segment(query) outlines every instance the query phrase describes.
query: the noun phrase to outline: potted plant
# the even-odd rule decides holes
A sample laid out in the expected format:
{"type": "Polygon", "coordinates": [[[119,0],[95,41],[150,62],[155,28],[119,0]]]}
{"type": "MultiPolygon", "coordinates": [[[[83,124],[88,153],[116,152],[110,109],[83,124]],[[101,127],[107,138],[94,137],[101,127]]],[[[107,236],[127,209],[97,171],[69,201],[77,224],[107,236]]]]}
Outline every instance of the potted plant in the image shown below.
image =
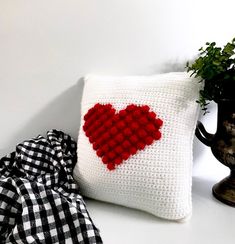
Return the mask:
{"type": "Polygon", "coordinates": [[[207,132],[201,122],[198,122],[196,133],[197,138],[206,145],[211,147],[212,152],[219,161],[230,168],[230,175],[215,185],[213,187],[213,193],[216,198],[225,203],[231,206],[235,206],[235,37],[232,41],[227,43],[223,48],[217,47],[215,42],[206,43],[206,46],[199,49],[199,57],[192,63],[187,62],[187,71],[192,73],[190,75],[200,78],[200,82],[204,82],[204,85],[200,92],[199,100],[197,101],[201,106],[202,110],[207,114],[207,106],[210,101],[216,102],[218,106],[217,125],[217,129],[214,135],[207,132]]]}

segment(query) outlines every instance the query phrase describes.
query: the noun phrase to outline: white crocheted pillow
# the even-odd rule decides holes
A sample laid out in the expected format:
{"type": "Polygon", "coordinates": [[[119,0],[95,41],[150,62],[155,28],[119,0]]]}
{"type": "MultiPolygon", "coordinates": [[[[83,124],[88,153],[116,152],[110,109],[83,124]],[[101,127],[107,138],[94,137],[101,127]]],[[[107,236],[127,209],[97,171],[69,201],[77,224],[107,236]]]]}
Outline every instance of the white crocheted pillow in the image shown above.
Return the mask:
{"type": "Polygon", "coordinates": [[[193,138],[198,114],[198,106],[196,102],[199,92],[198,82],[190,78],[188,74],[179,72],[150,76],[116,77],[86,76],[82,104],[81,114],[82,120],[78,140],[78,161],[74,170],[74,176],[81,188],[82,194],[88,197],[143,210],[163,218],[175,220],[181,220],[191,215],[192,149],[193,138]]]}

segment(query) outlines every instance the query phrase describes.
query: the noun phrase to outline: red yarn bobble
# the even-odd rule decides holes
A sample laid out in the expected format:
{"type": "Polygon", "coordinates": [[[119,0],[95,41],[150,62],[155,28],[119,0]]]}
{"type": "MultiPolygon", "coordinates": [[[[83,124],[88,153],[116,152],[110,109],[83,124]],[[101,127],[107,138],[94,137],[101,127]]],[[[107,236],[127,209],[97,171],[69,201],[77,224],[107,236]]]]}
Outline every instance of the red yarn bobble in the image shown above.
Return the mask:
{"type": "Polygon", "coordinates": [[[163,122],[154,112],[150,110],[149,106],[145,105],[140,106],[133,104],[128,105],[125,109],[121,110],[117,114],[111,104],[104,104],[104,105],[97,103],[95,106],[88,110],[84,117],[84,122],[83,129],[98,157],[100,157],[109,170],[114,170],[117,165],[119,165],[135,154],[139,151],[152,144],[155,140],[159,140],[161,137],[161,132],[158,130],[162,127],[163,122]]]}

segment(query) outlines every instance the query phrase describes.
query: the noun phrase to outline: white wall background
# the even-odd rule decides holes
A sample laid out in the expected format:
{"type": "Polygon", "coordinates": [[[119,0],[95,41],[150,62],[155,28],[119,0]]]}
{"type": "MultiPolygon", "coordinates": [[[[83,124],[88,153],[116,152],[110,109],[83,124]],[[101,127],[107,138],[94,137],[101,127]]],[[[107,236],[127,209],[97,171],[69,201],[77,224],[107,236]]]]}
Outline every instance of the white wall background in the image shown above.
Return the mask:
{"type": "Polygon", "coordinates": [[[97,0],[17,0],[0,0],[0,156],[13,149],[14,145],[22,140],[46,131],[51,128],[56,128],[66,131],[76,138],[79,124],[79,102],[81,97],[82,87],[81,77],[87,73],[93,73],[114,75],[151,74],[182,69],[186,60],[191,59],[197,52],[198,48],[207,41],[215,41],[219,44],[224,44],[235,36],[234,21],[235,0],[97,0]]]}

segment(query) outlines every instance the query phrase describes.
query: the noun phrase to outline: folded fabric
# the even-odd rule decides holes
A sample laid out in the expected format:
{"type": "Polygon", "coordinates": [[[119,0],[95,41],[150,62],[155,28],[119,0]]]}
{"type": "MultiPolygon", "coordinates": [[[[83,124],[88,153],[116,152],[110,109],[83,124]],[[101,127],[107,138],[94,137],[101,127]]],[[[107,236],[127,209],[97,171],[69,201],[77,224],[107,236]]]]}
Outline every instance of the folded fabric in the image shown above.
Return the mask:
{"type": "Polygon", "coordinates": [[[52,130],[47,133],[47,138],[40,136],[17,145],[16,151],[0,159],[0,243],[41,243],[39,244],[54,243],[103,243],[98,230],[94,225],[88,213],[82,197],[79,192],[79,187],[74,181],[72,175],[73,168],[76,162],[76,144],[72,138],[64,133],[56,130],[52,130]]]}

